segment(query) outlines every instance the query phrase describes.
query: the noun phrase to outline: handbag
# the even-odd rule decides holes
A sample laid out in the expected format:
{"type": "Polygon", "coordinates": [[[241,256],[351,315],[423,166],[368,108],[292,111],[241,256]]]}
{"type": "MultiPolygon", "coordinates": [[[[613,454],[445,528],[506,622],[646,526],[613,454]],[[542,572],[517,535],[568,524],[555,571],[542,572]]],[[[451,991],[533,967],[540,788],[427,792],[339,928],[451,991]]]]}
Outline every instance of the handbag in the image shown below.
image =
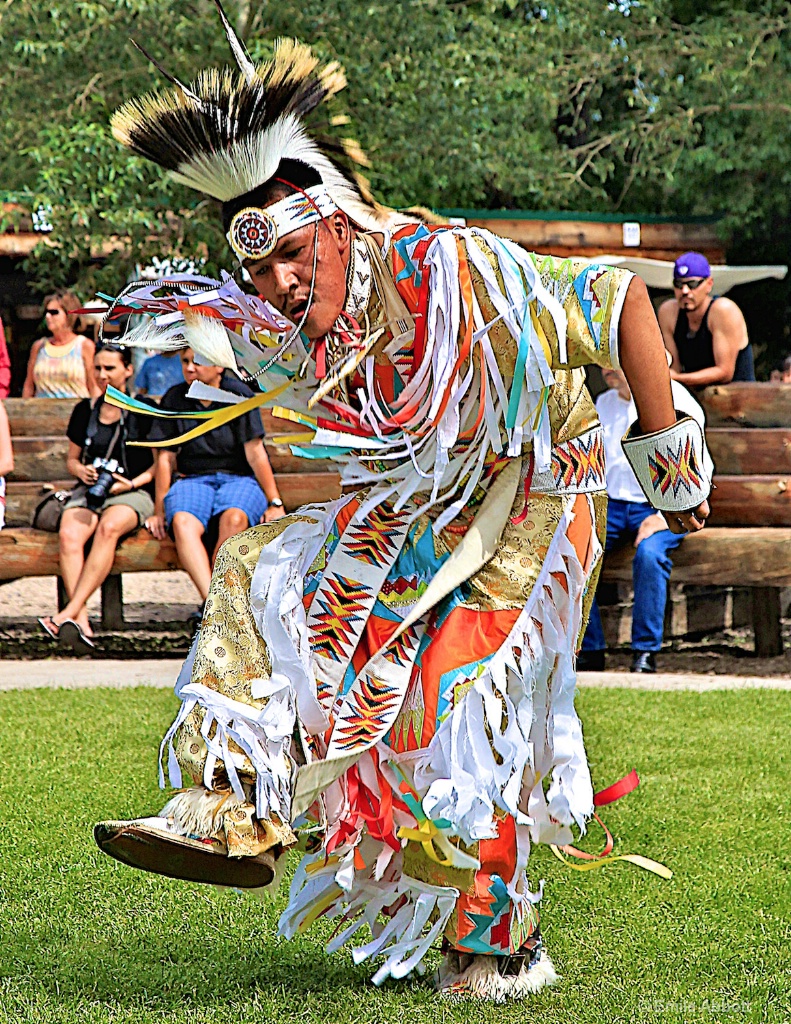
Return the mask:
{"type": "Polygon", "coordinates": [[[32,528],[54,533],[58,532],[61,518],[65,505],[74,492],[70,490],[52,490],[39,501],[34,510],[31,521],[32,528]]]}

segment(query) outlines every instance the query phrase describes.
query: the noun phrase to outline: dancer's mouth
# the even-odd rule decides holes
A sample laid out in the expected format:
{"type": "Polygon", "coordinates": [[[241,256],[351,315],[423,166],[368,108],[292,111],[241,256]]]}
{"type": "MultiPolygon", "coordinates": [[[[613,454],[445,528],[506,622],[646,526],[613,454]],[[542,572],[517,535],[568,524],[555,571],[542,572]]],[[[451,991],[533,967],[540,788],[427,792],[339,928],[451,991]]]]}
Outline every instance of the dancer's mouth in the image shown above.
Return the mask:
{"type": "Polygon", "coordinates": [[[295,324],[300,321],[308,308],[308,304],[306,300],[304,301],[295,303],[291,308],[289,312],[289,319],[295,324]]]}

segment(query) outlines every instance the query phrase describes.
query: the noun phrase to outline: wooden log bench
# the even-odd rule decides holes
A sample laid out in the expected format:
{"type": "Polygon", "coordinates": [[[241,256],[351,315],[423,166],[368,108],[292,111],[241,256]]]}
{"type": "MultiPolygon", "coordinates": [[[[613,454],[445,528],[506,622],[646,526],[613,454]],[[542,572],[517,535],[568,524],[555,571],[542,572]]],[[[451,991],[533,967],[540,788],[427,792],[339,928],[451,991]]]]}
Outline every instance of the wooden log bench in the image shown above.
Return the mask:
{"type": "MultiPolygon", "coordinates": [[[[707,440],[715,465],[715,487],[712,495],[710,525],[699,535],[688,537],[673,555],[672,582],[692,585],[743,586],[752,588],[752,614],[756,654],[773,657],[782,653],[780,593],[791,584],[791,386],[779,384],[741,383],[707,388],[698,397],[707,413],[707,440]]],[[[631,549],[623,549],[606,556],[601,579],[606,582],[631,582],[631,549]]]]}
{"type": "MultiPolygon", "coordinates": [[[[791,386],[769,384],[736,384],[708,389],[700,396],[708,417],[708,440],[717,469],[710,524],[700,535],[687,538],[674,555],[673,582],[719,586],[747,586],[752,588],[756,652],[762,655],[781,654],[780,590],[791,585],[791,386]]],[[[65,474],[65,431],[73,402],[53,399],[7,400],[17,469],[8,482],[7,513],[9,528],[0,533],[0,582],[27,576],[58,574],[57,537],[26,528],[45,483],[70,486],[65,474]]],[[[172,541],[158,542],[140,531],[120,544],[111,575],[103,589],[103,628],[119,628],[122,623],[121,575],[127,572],[167,570],[180,568],[172,541]]],[[[292,510],[307,502],[330,500],[340,494],[340,481],[330,464],[294,458],[287,446],[267,445],[286,509],[292,510]]],[[[631,581],[631,551],[627,548],[606,557],[602,578],[609,583],[631,581]]],[[[289,429],[264,410],[264,425],[268,435],[282,433],[289,429]]]]}
{"type": "MultiPolygon", "coordinates": [[[[74,402],[60,399],[10,399],[5,402],[10,424],[16,469],[7,481],[6,529],[0,531],[0,583],[24,577],[59,575],[58,536],[29,528],[33,511],[48,487],[68,489],[75,483],[67,477],[65,462],[68,445],[65,433],[74,402]]],[[[169,539],[159,543],[145,531],[138,531],[119,545],[111,574],[102,588],[102,629],[118,629],[123,627],[122,573],[162,570],[181,569],[173,542],[169,539]]],[[[288,446],[266,443],[269,456],[286,510],[291,511],[307,503],[334,499],[340,495],[340,478],[329,462],[293,457],[288,446]]],[[[292,432],[292,425],[274,419],[267,410],[262,410],[264,425],[267,436],[292,432]]],[[[63,603],[64,596],[59,578],[59,600],[63,603]]]]}

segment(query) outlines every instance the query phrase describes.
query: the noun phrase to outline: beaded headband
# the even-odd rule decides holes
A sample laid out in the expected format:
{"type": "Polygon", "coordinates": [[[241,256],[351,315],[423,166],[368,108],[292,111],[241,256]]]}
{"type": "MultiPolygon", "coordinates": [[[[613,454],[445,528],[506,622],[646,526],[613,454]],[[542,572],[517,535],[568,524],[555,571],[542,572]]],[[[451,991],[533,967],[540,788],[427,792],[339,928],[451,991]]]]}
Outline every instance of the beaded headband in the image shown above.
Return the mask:
{"type": "Polygon", "coordinates": [[[226,238],[240,260],[260,260],[271,254],[280,239],[294,231],[322,219],[336,211],[338,207],[324,185],[316,185],[286,197],[265,209],[258,207],[246,207],[235,214],[231,221],[226,238]]]}

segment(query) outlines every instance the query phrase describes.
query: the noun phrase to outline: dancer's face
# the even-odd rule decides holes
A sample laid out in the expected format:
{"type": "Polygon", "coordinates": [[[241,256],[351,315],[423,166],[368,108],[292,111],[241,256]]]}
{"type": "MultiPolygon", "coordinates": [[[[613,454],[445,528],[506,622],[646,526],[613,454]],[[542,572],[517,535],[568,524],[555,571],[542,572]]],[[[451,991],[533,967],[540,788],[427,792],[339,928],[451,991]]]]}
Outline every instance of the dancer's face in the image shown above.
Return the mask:
{"type": "Polygon", "coordinates": [[[264,259],[244,263],[254,285],[263,297],[295,324],[299,323],[306,310],[313,276],[314,244],[317,245],[315,279],[313,297],[303,329],[308,339],[320,338],[329,331],[343,308],[346,298],[346,273],[349,261],[351,237],[349,222],[345,214],[338,211],[318,223],[318,235],[314,223],[292,232],[280,239],[273,252],[264,259]]]}

